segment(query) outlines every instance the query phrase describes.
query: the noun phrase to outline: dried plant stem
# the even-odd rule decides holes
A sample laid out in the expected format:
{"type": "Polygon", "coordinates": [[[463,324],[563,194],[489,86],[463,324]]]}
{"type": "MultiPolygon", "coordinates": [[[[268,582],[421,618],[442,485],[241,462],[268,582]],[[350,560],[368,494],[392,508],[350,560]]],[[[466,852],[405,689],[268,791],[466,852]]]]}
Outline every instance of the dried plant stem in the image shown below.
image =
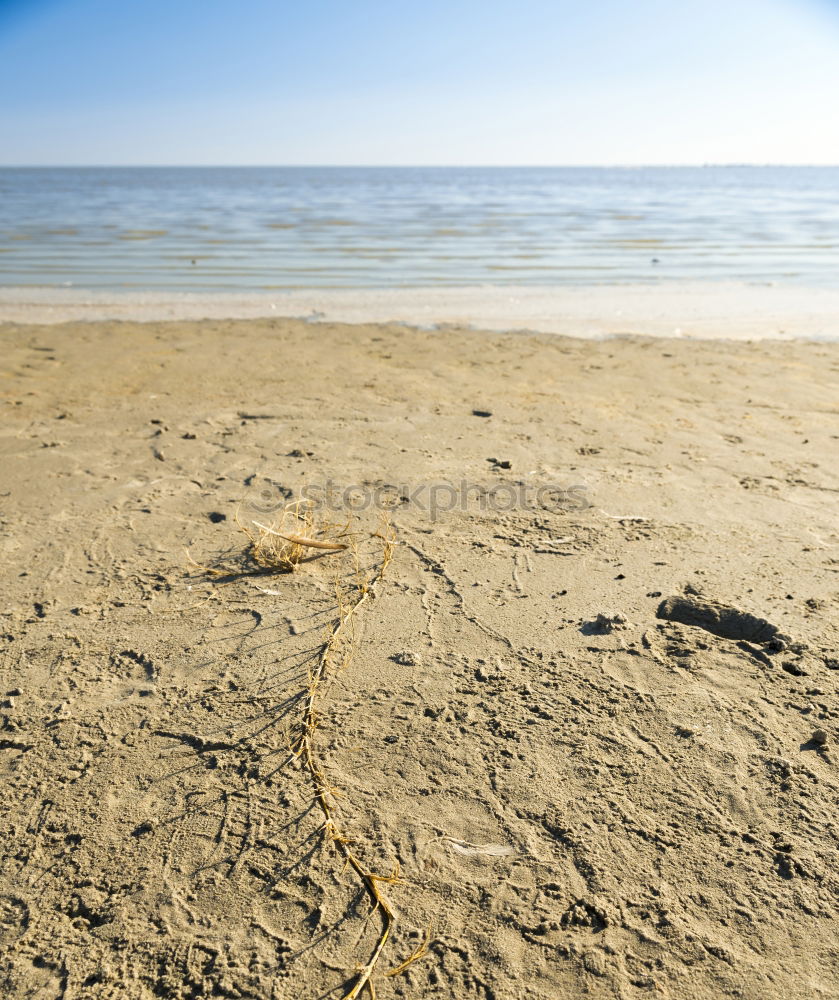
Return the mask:
{"type": "MultiPolygon", "coordinates": [[[[369,536],[381,541],[381,560],[371,578],[361,570],[356,531],[350,531],[351,519],[341,526],[319,519],[304,498],[285,505],[274,527],[252,520],[260,534],[256,535],[236,517],[236,523],[249,539],[247,558],[266,572],[291,572],[303,560],[306,549],[320,549],[336,553],[349,550],[355,561],[355,583],[351,590],[354,600],[348,601],[348,589],[336,571],[337,617],[322,646],[314,667],[310,673],[298,735],[291,749],[291,758],[300,760],[312,783],[315,798],[323,816],[322,831],[362,883],[372,903],[371,915],[379,913],[382,927],[368,961],[357,970],[354,985],[341,1000],[356,1000],[366,988],[373,998],[375,994],[372,976],[393,928],[395,915],[379,885],[393,885],[399,881],[397,865],[391,875],[383,876],[369,871],[351,848],[352,841],[342,832],[333,812],[334,789],[328,784],[315,743],[318,707],[325,694],[324,688],[349,661],[355,644],[354,624],[363,605],[372,598],[392,558],[394,545],[394,531],[385,517],[380,529],[369,536]],[[282,544],[272,542],[276,538],[282,539],[282,544]]],[[[427,952],[427,939],[411,956],[386,975],[398,975],[427,952]]],[[[220,576],[236,572],[236,567],[216,568],[200,565],[187,553],[189,561],[209,576],[220,576]]],[[[265,593],[279,595],[276,589],[257,588],[265,593]]]]}
{"type": "Polygon", "coordinates": [[[334,551],[343,551],[349,547],[345,544],[311,538],[279,532],[254,520],[252,523],[257,527],[270,534],[281,538],[296,545],[334,551]]]}
{"type": "Polygon", "coordinates": [[[393,968],[386,973],[386,977],[394,977],[400,975],[405,971],[413,964],[425,956],[428,953],[431,936],[431,925],[429,925],[422,941],[412,953],[402,962],[397,966],[393,968]]]}
{"type": "MultiPolygon", "coordinates": [[[[342,832],[335,818],[332,806],[333,791],[326,778],[315,745],[314,736],[317,724],[317,708],[321,695],[321,690],[333,669],[338,647],[349,627],[353,626],[360,609],[372,597],[392,557],[393,539],[391,532],[387,530],[377,536],[383,539],[382,559],[372,582],[363,579],[357,565],[357,600],[350,605],[346,605],[340,581],[337,586],[339,612],[337,622],[326,640],[316,665],[312,671],[303,714],[301,733],[296,751],[311,779],[315,797],[324,818],[323,831],[363,884],[376,912],[381,915],[381,928],[377,941],[368,961],[359,969],[354,985],[342,1000],[356,1000],[366,987],[374,996],[371,978],[394,925],[394,914],[387,898],[379,888],[380,884],[395,884],[398,880],[398,869],[388,876],[377,875],[366,868],[351,848],[351,841],[342,832]]],[[[344,654],[341,665],[346,665],[348,655],[344,654]]]]}

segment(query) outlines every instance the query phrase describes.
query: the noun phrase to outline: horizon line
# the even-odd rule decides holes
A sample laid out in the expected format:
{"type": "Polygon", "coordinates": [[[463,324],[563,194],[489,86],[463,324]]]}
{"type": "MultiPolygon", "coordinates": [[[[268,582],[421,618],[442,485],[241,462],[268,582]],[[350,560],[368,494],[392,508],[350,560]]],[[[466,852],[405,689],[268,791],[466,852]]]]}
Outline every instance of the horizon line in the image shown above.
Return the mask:
{"type": "Polygon", "coordinates": [[[510,163],[455,163],[451,164],[441,163],[427,164],[417,163],[379,164],[357,163],[138,163],[0,163],[0,169],[353,169],[537,169],[672,169],[749,168],[832,169],[839,168],[839,163],[761,162],[738,161],[724,162],[708,161],[685,163],[650,162],[628,163],[554,163],[532,164],[510,163]]]}

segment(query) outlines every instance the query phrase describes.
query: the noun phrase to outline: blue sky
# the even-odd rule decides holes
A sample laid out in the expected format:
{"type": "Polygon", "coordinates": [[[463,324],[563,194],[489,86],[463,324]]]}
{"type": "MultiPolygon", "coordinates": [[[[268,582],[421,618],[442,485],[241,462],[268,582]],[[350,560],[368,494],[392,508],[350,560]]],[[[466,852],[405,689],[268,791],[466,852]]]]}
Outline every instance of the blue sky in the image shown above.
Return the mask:
{"type": "Polygon", "coordinates": [[[343,0],[0,0],[0,164],[444,164],[839,163],[839,1],[792,0],[343,0]]]}

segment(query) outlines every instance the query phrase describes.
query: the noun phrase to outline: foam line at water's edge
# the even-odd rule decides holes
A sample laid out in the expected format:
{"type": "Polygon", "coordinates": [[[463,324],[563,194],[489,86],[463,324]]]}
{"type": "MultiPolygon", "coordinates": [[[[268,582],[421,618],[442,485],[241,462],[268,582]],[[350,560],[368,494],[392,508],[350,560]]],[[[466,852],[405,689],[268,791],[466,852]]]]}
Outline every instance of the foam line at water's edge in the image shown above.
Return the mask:
{"type": "Polygon", "coordinates": [[[673,284],[539,287],[483,286],[456,288],[336,289],[235,293],[112,291],[89,291],[74,288],[0,287],[0,322],[35,323],[111,320],[146,321],[286,317],[328,322],[375,323],[397,322],[421,327],[460,326],[497,331],[529,331],[592,338],[623,335],[717,339],[839,339],[839,288],[810,288],[793,285],[703,282],[673,284]]]}

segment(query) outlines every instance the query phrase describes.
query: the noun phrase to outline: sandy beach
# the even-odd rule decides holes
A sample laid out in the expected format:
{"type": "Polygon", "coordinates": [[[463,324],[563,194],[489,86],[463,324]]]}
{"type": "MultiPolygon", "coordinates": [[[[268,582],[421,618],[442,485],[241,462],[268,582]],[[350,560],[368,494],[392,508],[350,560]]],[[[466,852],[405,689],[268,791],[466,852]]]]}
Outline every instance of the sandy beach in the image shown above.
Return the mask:
{"type": "MultiPolygon", "coordinates": [[[[71,304],[3,298],[2,427],[3,606],[0,729],[3,800],[0,845],[0,994],[16,1000],[195,1000],[207,997],[289,1000],[347,996],[389,929],[370,981],[378,997],[555,1000],[559,998],[828,998],[837,996],[839,574],[839,358],[833,298],[772,310],[772,290],[757,316],[744,305],[727,328],[724,304],[685,320],[706,298],[628,300],[629,319],[612,315],[620,297],[566,311],[560,331],[505,333],[464,327],[465,307],[425,317],[446,327],[423,330],[416,314],[366,314],[399,322],[338,322],[325,306],[314,318],[158,318],[72,312],[71,304]],[[320,516],[338,521],[353,506],[358,568],[345,550],[320,553],[286,574],[248,565],[242,525],[269,524],[301,491],[321,500],[320,516]],[[319,789],[299,743],[315,667],[361,577],[374,581],[383,563],[383,515],[394,529],[393,555],[316,692],[312,746],[327,790],[319,789]],[[378,884],[394,916],[387,924],[346,849],[378,884]],[[318,795],[325,797],[343,841],[330,837],[318,795]]],[[[536,307],[498,325],[542,330],[536,307]]]]}

